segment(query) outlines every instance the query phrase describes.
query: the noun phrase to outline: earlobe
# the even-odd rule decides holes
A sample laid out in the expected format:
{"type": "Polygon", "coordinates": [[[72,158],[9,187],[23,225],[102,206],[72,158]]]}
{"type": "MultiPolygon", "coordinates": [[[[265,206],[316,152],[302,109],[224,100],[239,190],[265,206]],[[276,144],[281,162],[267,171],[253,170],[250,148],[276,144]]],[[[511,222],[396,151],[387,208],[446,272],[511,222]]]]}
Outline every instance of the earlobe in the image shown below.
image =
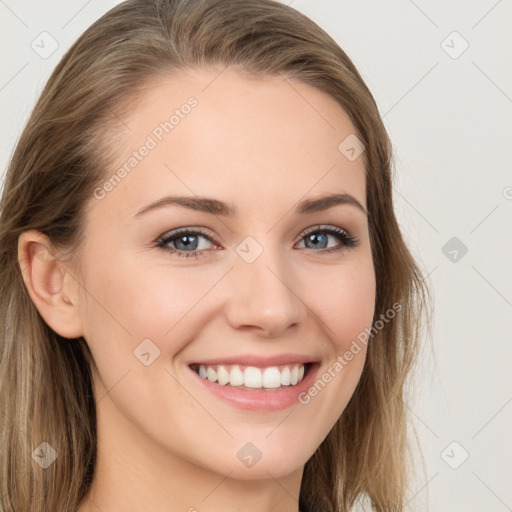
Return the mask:
{"type": "Polygon", "coordinates": [[[48,325],[61,336],[68,338],[76,338],[83,335],[81,323],[75,298],[66,296],[64,284],[66,280],[73,279],[69,272],[59,260],[56,252],[49,238],[41,232],[34,230],[29,230],[22,233],[18,240],[18,260],[22,273],[24,282],[32,301],[48,325]]]}

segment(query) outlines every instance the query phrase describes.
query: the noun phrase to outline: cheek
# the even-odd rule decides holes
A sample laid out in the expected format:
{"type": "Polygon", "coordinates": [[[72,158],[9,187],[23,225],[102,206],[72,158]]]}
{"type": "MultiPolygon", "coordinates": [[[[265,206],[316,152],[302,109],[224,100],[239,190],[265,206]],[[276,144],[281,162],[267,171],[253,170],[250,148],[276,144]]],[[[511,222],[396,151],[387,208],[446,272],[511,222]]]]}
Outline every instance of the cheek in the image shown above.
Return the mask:
{"type": "Polygon", "coordinates": [[[311,307],[319,320],[319,324],[338,352],[342,352],[346,350],[357,336],[372,324],[375,303],[376,285],[373,267],[370,260],[369,262],[360,262],[350,266],[340,267],[332,267],[312,274],[310,280],[305,280],[303,286],[303,295],[308,299],[306,303],[311,307]]]}
{"type": "Polygon", "coordinates": [[[96,265],[97,271],[90,273],[87,285],[88,296],[87,300],[86,323],[93,328],[100,328],[103,332],[121,339],[129,338],[134,344],[137,339],[152,338],[162,338],[175,328],[198,305],[203,297],[219,278],[216,273],[204,274],[199,278],[194,270],[183,268],[174,270],[164,266],[137,266],[121,260],[108,267],[96,265]]]}
{"type": "Polygon", "coordinates": [[[301,394],[298,398],[311,422],[319,421],[319,437],[323,439],[329,432],[343,412],[359,381],[364,365],[366,353],[366,344],[360,341],[364,333],[371,328],[374,312],[376,285],[373,267],[370,258],[342,266],[334,267],[315,272],[315,279],[303,282],[315,283],[315,286],[304,287],[303,293],[308,294],[308,301],[317,320],[317,324],[322,328],[329,346],[327,359],[309,389],[301,394]]]}

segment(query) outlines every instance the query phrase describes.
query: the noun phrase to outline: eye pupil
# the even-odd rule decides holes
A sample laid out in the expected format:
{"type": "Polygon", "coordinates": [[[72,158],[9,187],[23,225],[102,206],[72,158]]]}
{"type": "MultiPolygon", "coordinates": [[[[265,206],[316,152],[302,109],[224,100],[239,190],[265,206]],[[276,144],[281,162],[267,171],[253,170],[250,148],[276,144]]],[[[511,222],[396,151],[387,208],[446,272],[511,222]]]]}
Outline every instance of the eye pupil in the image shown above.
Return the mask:
{"type": "Polygon", "coordinates": [[[186,249],[192,246],[197,243],[197,236],[195,235],[184,235],[177,239],[175,243],[177,244],[182,243],[186,249]],[[188,239],[192,239],[192,241],[185,241],[188,239]]]}
{"type": "Polygon", "coordinates": [[[311,234],[306,238],[314,244],[313,247],[317,247],[322,244],[322,240],[320,239],[325,238],[324,242],[327,242],[327,238],[325,234],[319,234],[313,233],[315,234],[311,234]]]}

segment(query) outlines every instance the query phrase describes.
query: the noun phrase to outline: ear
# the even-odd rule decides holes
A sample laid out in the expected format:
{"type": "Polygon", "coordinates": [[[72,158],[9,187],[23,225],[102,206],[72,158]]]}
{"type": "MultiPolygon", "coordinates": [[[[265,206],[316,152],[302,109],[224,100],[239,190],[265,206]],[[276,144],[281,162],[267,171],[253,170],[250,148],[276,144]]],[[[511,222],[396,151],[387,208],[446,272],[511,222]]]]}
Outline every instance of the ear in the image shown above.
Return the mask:
{"type": "Polygon", "coordinates": [[[18,260],[22,273],[24,282],[31,299],[41,315],[49,326],[57,333],[66,338],[76,338],[83,335],[82,325],[78,312],[78,296],[76,292],[78,284],[75,279],[56,256],[57,252],[47,236],[36,230],[29,230],[22,233],[18,239],[18,260]]]}

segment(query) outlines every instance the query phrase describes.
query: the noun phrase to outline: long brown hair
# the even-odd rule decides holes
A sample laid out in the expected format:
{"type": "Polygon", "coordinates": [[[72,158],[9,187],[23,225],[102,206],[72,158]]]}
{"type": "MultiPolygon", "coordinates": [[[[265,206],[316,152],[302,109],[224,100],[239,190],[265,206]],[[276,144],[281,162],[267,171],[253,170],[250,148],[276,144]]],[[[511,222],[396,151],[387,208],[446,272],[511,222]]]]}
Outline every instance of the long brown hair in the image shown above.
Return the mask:
{"type": "Polygon", "coordinates": [[[180,70],[207,66],[232,67],[256,76],[280,75],[302,81],[332,96],[348,114],[365,146],[366,187],[370,237],[377,284],[375,321],[397,302],[402,306],[395,316],[373,335],[360,381],[342,416],[305,466],[298,505],[302,512],[347,512],[361,497],[370,501],[373,511],[404,511],[407,465],[407,417],[404,402],[405,384],[417,353],[427,293],[421,272],[404,241],[394,213],[392,187],[392,147],[374,99],[349,57],[321,27],[293,8],[271,0],[128,0],[111,9],[80,36],[53,71],[18,141],[7,172],[1,202],[0,243],[0,396],[2,415],[0,419],[0,510],[4,512],[75,511],[88,492],[94,468],[97,441],[95,407],[89,363],[91,355],[83,337],[70,341],[59,336],[43,321],[26,290],[17,256],[17,241],[23,230],[36,229],[48,236],[56,248],[68,249],[72,258],[79,262],[84,208],[112,159],[112,136],[121,129],[120,114],[153,78],[180,70]],[[32,452],[44,441],[58,450],[58,459],[45,470],[33,461],[32,452]]]}

